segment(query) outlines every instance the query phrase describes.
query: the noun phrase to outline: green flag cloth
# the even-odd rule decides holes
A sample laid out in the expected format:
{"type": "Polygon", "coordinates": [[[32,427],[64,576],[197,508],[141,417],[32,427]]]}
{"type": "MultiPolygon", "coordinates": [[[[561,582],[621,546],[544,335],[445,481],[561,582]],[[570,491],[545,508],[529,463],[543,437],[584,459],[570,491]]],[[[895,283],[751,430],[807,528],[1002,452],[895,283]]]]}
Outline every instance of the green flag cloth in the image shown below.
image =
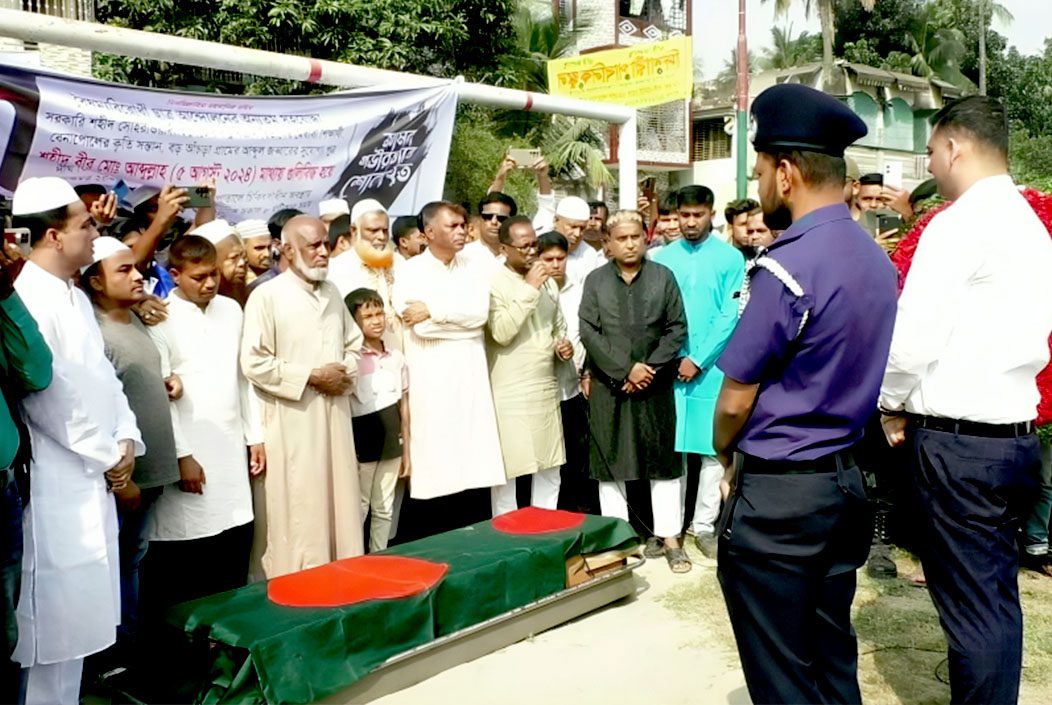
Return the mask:
{"type": "Polygon", "coordinates": [[[572,556],[628,548],[640,541],[627,522],[609,517],[587,516],[583,525],[569,530],[537,535],[512,535],[496,531],[488,521],[389,549],[383,554],[413,557],[450,565],[446,577],[431,590],[399,600],[376,600],[338,608],[306,608],[279,606],[268,599],[266,582],[179,605],[170,612],[168,621],[194,638],[214,641],[211,682],[203,686],[196,701],[203,703],[307,703],[330,695],[355,683],[392,656],[554,594],[565,588],[566,560],[572,556]]]}

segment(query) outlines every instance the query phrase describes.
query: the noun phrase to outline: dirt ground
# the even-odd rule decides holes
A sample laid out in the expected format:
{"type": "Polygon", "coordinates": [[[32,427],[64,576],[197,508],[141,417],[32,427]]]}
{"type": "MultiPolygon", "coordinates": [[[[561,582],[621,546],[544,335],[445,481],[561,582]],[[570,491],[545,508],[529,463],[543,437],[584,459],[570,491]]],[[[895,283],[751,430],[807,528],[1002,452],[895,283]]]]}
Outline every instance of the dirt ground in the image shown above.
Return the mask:
{"type": "MultiPolygon", "coordinates": [[[[635,596],[474,661],[459,666],[415,686],[375,701],[380,705],[454,704],[459,705],[533,705],[537,702],[615,705],[745,704],[750,702],[734,648],[733,640],[716,577],[715,565],[690,548],[695,567],[688,575],[672,576],[663,559],[651,560],[637,571],[635,596]]],[[[860,644],[860,680],[865,703],[923,705],[949,703],[944,639],[926,590],[908,580],[919,568],[906,553],[896,553],[900,579],[875,581],[861,573],[853,614],[860,644]]],[[[1020,578],[1027,623],[1021,702],[1036,705],[1052,702],[1052,580],[1025,571],[1020,578]]]]}

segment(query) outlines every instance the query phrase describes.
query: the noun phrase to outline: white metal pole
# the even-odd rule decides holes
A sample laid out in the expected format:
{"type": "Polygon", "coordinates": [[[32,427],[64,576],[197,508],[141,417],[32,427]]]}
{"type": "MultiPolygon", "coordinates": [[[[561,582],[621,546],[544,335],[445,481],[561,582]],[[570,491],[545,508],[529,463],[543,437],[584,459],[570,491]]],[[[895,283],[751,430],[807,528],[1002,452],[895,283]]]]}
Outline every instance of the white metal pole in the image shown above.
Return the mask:
{"type": "MultiPolygon", "coordinates": [[[[246,48],[212,42],[74,20],[18,10],[0,9],[0,35],[30,41],[60,45],[145,59],[200,66],[214,69],[345,87],[386,86],[402,88],[450,85],[450,80],[246,48]]],[[[459,98],[467,102],[490,107],[572,115],[622,124],[636,115],[634,108],[535,93],[461,81],[454,81],[459,98]]]]}
{"type": "Polygon", "coordinates": [[[619,194],[619,207],[623,209],[634,210],[638,208],[637,200],[638,196],[637,169],[637,117],[633,114],[630,119],[618,126],[619,194]]]}
{"type": "Polygon", "coordinates": [[[620,207],[634,209],[636,205],[637,155],[636,110],[630,107],[561,97],[456,80],[450,80],[246,48],[212,42],[74,20],[19,10],[0,9],[0,36],[153,60],[343,87],[385,86],[403,88],[453,85],[460,100],[488,107],[559,114],[602,120],[619,125],[619,167],[620,207]]]}

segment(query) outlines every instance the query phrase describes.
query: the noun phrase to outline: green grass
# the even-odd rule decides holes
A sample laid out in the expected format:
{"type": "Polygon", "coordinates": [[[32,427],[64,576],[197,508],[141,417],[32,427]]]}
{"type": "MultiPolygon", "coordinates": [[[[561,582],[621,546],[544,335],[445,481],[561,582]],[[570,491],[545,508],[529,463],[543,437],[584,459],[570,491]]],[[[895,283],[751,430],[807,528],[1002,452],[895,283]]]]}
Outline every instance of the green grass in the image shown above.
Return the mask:
{"type": "MultiPolygon", "coordinates": [[[[949,687],[947,683],[946,643],[927,590],[912,584],[909,579],[919,572],[919,564],[908,553],[896,550],[894,555],[901,577],[891,580],[873,580],[860,571],[852,617],[859,642],[859,678],[864,702],[880,704],[939,705],[949,702],[949,687]]],[[[1020,582],[1025,624],[1021,702],[1027,704],[1052,703],[1052,579],[1027,571],[1021,571],[1020,582]]],[[[717,646],[728,653],[733,661],[737,658],[733,638],[721,592],[713,568],[696,564],[693,572],[698,577],[676,585],[661,598],[661,602],[681,619],[703,625],[707,644],[717,646]]]]}

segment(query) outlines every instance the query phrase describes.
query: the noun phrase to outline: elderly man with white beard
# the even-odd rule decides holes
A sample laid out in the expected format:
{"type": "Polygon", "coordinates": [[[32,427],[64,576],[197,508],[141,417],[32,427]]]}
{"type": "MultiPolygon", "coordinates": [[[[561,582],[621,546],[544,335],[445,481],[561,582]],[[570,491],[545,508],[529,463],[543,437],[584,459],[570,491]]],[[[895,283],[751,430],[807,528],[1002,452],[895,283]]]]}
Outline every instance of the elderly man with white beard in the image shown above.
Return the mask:
{"type": "Polygon", "coordinates": [[[264,406],[264,439],[268,455],[265,489],[266,546],[262,560],[265,576],[271,578],[363,553],[362,522],[356,458],[351,427],[350,393],[355,383],[359,353],[363,338],[334,285],[327,281],[329,255],[327,229],[321,221],[306,215],[290,219],[282,231],[282,253],[290,268],[256,291],[247,304],[240,362],[245,376],[256,386],[264,406]]]}
{"type": "Polygon", "coordinates": [[[365,199],[355,204],[351,212],[351,247],[330,260],[328,280],[336,285],[342,298],[357,288],[366,288],[377,292],[383,300],[387,323],[383,339],[386,346],[401,350],[403,334],[402,322],[396,313],[392,304],[392,293],[394,281],[394,250],[390,245],[390,220],[386,209],[375,199],[365,199]]]}

